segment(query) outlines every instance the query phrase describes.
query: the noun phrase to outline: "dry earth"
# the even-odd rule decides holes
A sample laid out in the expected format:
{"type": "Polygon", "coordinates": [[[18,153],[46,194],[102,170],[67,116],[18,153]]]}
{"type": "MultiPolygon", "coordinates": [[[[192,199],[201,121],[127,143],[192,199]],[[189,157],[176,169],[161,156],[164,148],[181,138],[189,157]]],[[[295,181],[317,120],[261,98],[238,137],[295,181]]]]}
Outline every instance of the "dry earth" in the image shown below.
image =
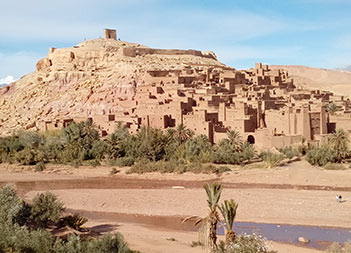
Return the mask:
{"type": "MultiPolygon", "coordinates": [[[[26,190],[21,192],[30,200],[38,191],[51,190],[65,203],[67,208],[88,211],[95,211],[102,215],[93,221],[102,224],[117,224],[116,229],[124,234],[131,247],[146,252],[201,252],[201,248],[190,248],[190,243],[197,240],[196,233],[177,230],[164,224],[160,226],[146,225],[133,221],[123,222],[110,219],[102,214],[109,212],[123,214],[149,215],[156,216],[169,217],[195,215],[204,215],[206,211],[205,193],[201,186],[205,181],[214,180],[221,181],[225,187],[223,192],[222,199],[234,198],[239,204],[237,221],[343,227],[351,227],[351,183],[351,170],[339,171],[327,171],[311,166],[304,161],[300,161],[286,166],[273,169],[242,168],[233,166],[232,171],[219,176],[213,175],[200,175],[188,174],[176,175],[153,173],[142,175],[127,175],[123,167],[118,175],[109,175],[110,167],[102,167],[94,168],[90,167],[74,168],[56,165],[48,167],[47,171],[40,173],[31,172],[26,168],[19,167],[12,165],[0,165],[0,182],[16,182],[18,187],[26,190]],[[341,193],[346,201],[340,204],[335,202],[335,195],[341,193]],[[177,241],[170,241],[165,238],[175,238],[177,241]],[[185,187],[174,189],[174,185],[185,187]]],[[[281,252],[319,252],[312,249],[272,242],[271,247],[281,252]]]]}
{"type": "Polygon", "coordinates": [[[305,66],[293,65],[275,65],[270,68],[277,69],[282,68],[288,71],[290,78],[291,76],[294,80],[295,85],[304,87],[309,89],[313,88],[317,89],[328,90],[336,93],[337,94],[346,96],[351,97],[351,91],[350,89],[351,85],[351,72],[343,70],[335,70],[316,68],[309,67],[305,66]]]}

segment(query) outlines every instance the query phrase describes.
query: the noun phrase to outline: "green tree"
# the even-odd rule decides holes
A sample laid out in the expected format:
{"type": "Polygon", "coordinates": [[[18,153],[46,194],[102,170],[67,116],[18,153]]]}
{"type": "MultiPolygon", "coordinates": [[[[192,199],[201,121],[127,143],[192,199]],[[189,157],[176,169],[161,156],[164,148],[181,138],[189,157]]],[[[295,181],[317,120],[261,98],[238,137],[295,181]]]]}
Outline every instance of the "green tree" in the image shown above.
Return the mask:
{"type": "Polygon", "coordinates": [[[186,157],[186,159],[191,161],[198,160],[203,162],[207,162],[210,160],[210,156],[212,151],[212,147],[211,144],[208,139],[205,135],[200,135],[187,140],[184,144],[185,151],[186,157]]]}
{"type": "Polygon", "coordinates": [[[343,129],[338,129],[337,131],[332,134],[328,141],[328,147],[336,153],[336,157],[338,162],[340,162],[342,159],[347,157],[348,155],[348,141],[349,143],[348,137],[346,133],[343,129]]]}
{"type": "Polygon", "coordinates": [[[240,164],[241,162],[241,157],[239,153],[233,147],[228,139],[222,139],[218,144],[213,147],[213,150],[212,159],[214,163],[223,164],[240,164]]]}
{"type": "Polygon", "coordinates": [[[25,203],[18,197],[16,192],[14,188],[10,185],[6,185],[1,188],[0,189],[0,223],[7,223],[11,224],[14,223],[19,222],[19,218],[21,217],[23,212],[25,208],[25,203]]]}
{"type": "Polygon", "coordinates": [[[127,156],[138,158],[146,158],[152,161],[157,161],[163,159],[166,153],[166,147],[169,143],[169,139],[163,133],[160,129],[157,129],[149,127],[143,127],[136,135],[131,138],[130,148],[128,148],[127,156]]]}
{"type": "Polygon", "coordinates": [[[222,184],[215,182],[210,184],[208,183],[204,185],[204,189],[205,189],[207,196],[208,211],[208,215],[204,218],[196,216],[192,216],[185,219],[182,221],[185,222],[190,220],[194,220],[196,226],[200,226],[199,233],[199,241],[204,245],[206,249],[208,249],[212,252],[216,251],[217,243],[217,236],[216,232],[218,223],[220,220],[219,214],[217,210],[219,201],[222,191],[222,184]]]}
{"type": "Polygon", "coordinates": [[[194,134],[194,132],[186,127],[185,125],[181,124],[179,124],[176,128],[174,132],[173,131],[174,139],[177,141],[181,144],[185,142],[191,138],[194,134]]]}
{"type": "Polygon", "coordinates": [[[31,209],[31,214],[30,218],[32,222],[33,221],[36,226],[41,227],[46,227],[49,221],[56,222],[58,222],[62,214],[62,213],[65,209],[62,202],[59,201],[55,195],[50,192],[44,192],[46,193],[41,193],[39,194],[34,197],[31,209]]]}
{"type": "Polygon", "coordinates": [[[107,145],[107,153],[109,158],[112,159],[116,159],[120,157],[124,157],[126,155],[128,147],[128,143],[132,142],[131,141],[130,135],[127,129],[119,122],[114,132],[108,136],[107,141],[106,139],[107,145]]]}
{"type": "Polygon", "coordinates": [[[227,136],[229,140],[230,145],[234,148],[234,150],[238,152],[242,150],[243,141],[241,136],[240,135],[238,131],[234,130],[231,130],[227,132],[227,136]]]}
{"type": "Polygon", "coordinates": [[[228,245],[232,243],[234,243],[236,235],[232,228],[233,228],[233,226],[234,220],[236,216],[236,212],[238,207],[238,204],[232,199],[228,200],[225,200],[219,207],[226,224],[225,231],[226,229],[226,244],[228,245]]]}
{"type": "Polygon", "coordinates": [[[334,115],[338,110],[338,106],[334,103],[330,103],[326,105],[326,111],[332,115],[334,115]]]}
{"type": "Polygon", "coordinates": [[[73,122],[67,127],[62,129],[62,136],[64,143],[65,148],[62,154],[62,160],[65,162],[70,162],[82,160],[95,159],[93,151],[93,146],[98,146],[97,144],[100,140],[99,132],[98,131],[96,125],[92,123],[92,121],[88,120],[86,121],[77,123],[73,122]]]}
{"type": "Polygon", "coordinates": [[[337,160],[337,156],[335,151],[330,149],[331,148],[323,146],[321,147],[315,147],[307,151],[305,160],[306,159],[311,165],[325,166],[327,163],[331,162],[331,163],[336,161],[337,160]]]}

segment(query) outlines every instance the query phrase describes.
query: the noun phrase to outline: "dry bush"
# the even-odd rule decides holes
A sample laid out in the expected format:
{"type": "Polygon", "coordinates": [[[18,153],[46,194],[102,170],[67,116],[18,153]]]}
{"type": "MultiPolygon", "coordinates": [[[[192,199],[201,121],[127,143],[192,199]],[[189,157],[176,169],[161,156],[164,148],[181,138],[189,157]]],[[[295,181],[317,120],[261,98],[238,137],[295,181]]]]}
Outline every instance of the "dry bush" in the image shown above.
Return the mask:
{"type": "Polygon", "coordinates": [[[347,168],[344,165],[335,163],[327,163],[324,167],[324,169],[329,170],[344,170],[347,168]]]}

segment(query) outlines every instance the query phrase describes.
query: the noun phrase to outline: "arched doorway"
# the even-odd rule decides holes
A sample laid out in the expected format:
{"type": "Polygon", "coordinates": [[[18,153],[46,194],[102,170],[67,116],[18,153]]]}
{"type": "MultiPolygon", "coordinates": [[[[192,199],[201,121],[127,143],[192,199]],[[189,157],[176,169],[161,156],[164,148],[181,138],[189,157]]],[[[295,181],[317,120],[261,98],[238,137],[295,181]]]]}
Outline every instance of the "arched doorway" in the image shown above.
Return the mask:
{"type": "Polygon", "coordinates": [[[250,135],[247,137],[247,142],[249,142],[251,144],[255,144],[255,140],[254,136],[250,135]]]}

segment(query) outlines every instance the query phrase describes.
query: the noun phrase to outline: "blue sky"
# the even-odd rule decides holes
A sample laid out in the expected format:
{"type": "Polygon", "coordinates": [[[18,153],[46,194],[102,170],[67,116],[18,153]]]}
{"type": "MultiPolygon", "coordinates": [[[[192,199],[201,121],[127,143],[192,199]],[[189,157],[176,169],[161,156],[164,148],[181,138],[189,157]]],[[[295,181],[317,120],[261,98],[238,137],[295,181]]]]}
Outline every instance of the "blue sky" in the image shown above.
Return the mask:
{"type": "Polygon", "coordinates": [[[326,68],[337,68],[351,65],[351,0],[236,0],[230,1],[182,0],[34,0],[0,0],[0,80],[9,76],[17,78],[34,70],[36,62],[47,54],[49,47],[70,47],[84,40],[101,37],[105,27],[117,29],[118,36],[123,40],[140,43],[151,47],[210,50],[216,53],[220,61],[239,69],[252,67],[255,62],[275,64],[305,65],[326,68]]]}

